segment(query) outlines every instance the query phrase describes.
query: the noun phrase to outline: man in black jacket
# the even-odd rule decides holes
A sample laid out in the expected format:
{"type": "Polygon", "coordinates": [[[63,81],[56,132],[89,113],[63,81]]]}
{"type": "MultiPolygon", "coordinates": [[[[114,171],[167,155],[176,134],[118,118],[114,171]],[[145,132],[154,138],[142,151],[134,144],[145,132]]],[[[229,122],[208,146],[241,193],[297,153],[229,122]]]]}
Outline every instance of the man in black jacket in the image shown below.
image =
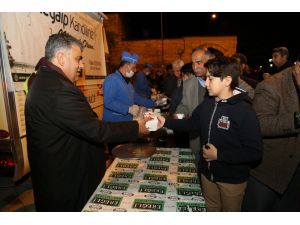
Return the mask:
{"type": "Polygon", "coordinates": [[[45,49],[45,57],[29,90],[25,106],[26,128],[27,135],[28,155],[30,165],[36,211],[80,211],[83,207],[101,180],[105,172],[105,162],[103,150],[103,142],[126,141],[135,140],[139,133],[148,133],[143,120],[118,123],[105,123],[101,122],[91,108],[84,95],[74,84],[78,71],[82,65],[82,53],[83,47],[80,41],[67,34],[54,34],[49,37],[45,49]]]}

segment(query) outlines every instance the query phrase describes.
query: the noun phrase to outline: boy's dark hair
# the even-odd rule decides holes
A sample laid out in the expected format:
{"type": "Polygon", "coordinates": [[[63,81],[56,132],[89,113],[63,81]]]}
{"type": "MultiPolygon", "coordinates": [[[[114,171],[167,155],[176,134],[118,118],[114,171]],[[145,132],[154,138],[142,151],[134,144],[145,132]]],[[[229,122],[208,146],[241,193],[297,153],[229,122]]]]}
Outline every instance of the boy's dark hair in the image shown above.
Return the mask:
{"type": "Polygon", "coordinates": [[[209,56],[209,59],[213,59],[212,58],[224,56],[224,53],[221,51],[213,47],[208,47],[207,50],[208,50],[206,54],[209,56]]]}
{"type": "Polygon", "coordinates": [[[186,64],[182,66],[181,70],[180,70],[182,74],[193,74],[194,72],[193,73],[192,63],[186,63],[186,64]]]}
{"type": "Polygon", "coordinates": [[[45,47],[45,58],[50,62],[55,55],[58,50],[64,49],[68,50],[72,48],[70,47],[73,45],[77,45],[81,50],[82,52],[83,48],[83,44],[77,39],[70,35],[66,33],[58,33],[51,35],[48,40],[45,47]]]}
{"type": "Polygon", "coordinates": [[[239,59],[241,64],[247,64],[247,58],[244,54],[240,53],[236,53],[231,56],[234,58],[238,58],[239,59]]]}
{"type": "Polygon", "coordinates": [[[286,56],[287,59],[289,56],[289,50],[285,47],[276,47],[278,48],[274,48],[272,51],[272,55],[274,53],[278,53],[282,56],[286,56]]]}
{"type": "Polygon", "coordinates": [[[240,66],[238,62],[234,59],[229,57],[221,56],[222,57],[217,57],[213,59],[208,60],[205,64],[204,66],[207,68],[211,75],[212,76],[216,77],[220,77],[222,81],[226,76],[228,76],[232,77],[232,81],[230,85],[230,87],[232,90],[239,85],[239,77],[241,74],[240,66]]]}

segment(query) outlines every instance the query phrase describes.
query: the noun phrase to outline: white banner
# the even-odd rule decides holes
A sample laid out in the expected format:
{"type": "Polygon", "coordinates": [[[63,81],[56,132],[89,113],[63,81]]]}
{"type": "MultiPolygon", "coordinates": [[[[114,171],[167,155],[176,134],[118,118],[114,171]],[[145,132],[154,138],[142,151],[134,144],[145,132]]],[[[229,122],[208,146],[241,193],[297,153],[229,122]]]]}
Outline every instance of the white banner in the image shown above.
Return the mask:
{"type": "Polygon", "coordinates": [[[62,32],[66,32],[80,40],[84,43],[83,60],[85,68],[86,79],[97,79],[97,77],[106,75],[104,47],[103,44],[103,30],[102,32],[103,23],[93,19],[88,15],[84,13],[78,13],[50,12],[36,13],[0,13],[0,19],[1,19],[7,42],[10,47],[9,52],[11,57],[14,61],[14,63],[35,66],[39,59],[44,56],[45,46],[46,42],[51,34],[62,32]]]}

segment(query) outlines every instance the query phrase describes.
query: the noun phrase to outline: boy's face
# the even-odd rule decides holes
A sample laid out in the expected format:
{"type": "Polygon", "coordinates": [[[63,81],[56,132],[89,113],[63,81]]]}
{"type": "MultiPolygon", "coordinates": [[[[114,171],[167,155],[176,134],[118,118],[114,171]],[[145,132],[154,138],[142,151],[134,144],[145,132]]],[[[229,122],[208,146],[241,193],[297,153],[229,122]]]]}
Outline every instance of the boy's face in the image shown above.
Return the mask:
{"type": "Polygon", "coordinates": [[[208,73],[207,76],[205,83],[206,87],[208,91],[209,96],[213,96],[218,97],[222,96],[223,93],[228,90],[228,89],[230,85],[230,81],[229,83],[228,77],[225,77],[222,81],[220,77],[215,77],[212,75],[208,73]]]}

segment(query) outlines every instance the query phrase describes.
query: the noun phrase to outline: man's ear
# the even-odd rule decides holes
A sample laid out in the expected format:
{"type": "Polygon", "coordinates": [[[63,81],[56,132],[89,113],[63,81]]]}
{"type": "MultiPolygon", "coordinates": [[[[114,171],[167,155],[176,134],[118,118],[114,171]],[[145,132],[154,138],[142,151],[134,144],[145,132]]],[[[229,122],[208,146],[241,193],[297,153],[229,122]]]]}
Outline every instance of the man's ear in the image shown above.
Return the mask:
{"type": "Polygon", "coordinates": [[[232,81],[232,77],[228,75],[223,79],[223,80],[225,84],[226,87],[229,87],[230,86],[232,81]]]}
{"type": "Polygon", "coordinates": [[[56,57],[57,61],[60,66],[64,66],[65,62],[65,54],[63,52],[59,51],[58,53],[57,51],[56,57]]]}

